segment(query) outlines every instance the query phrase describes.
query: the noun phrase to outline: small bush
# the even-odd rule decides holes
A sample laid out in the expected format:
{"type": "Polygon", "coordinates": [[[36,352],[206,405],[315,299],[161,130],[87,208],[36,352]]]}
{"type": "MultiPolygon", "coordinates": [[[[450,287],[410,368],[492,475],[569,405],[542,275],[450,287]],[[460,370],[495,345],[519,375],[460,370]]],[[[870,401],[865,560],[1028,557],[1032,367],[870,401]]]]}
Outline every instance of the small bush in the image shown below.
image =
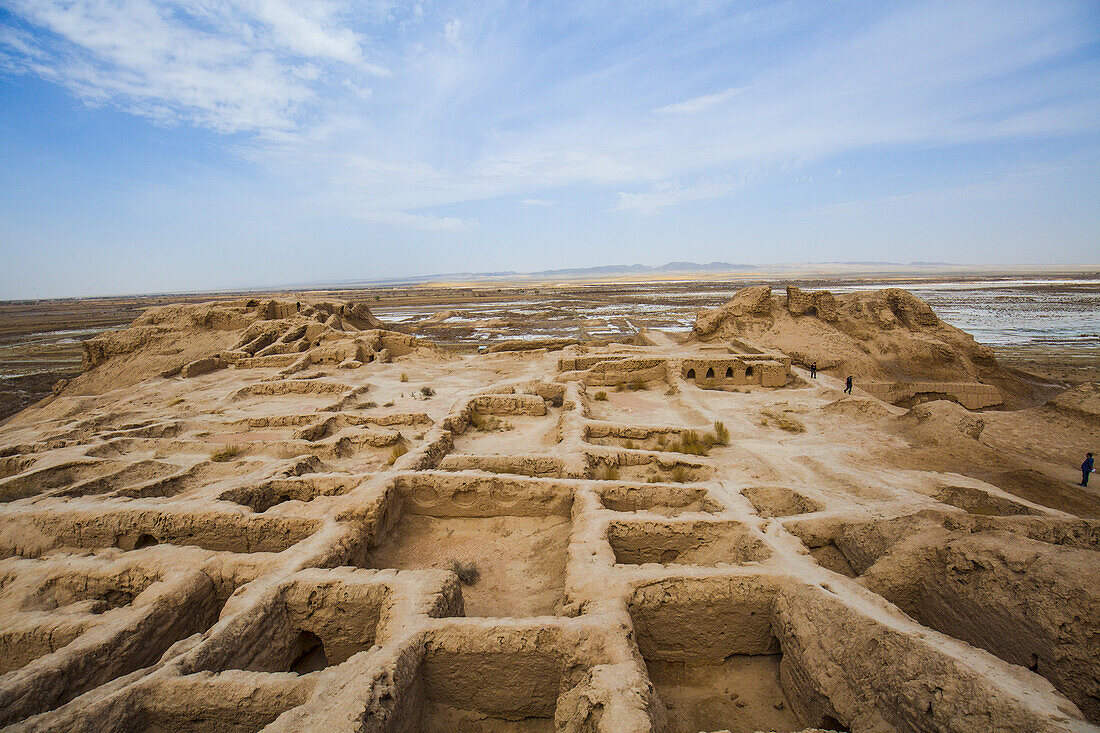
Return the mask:
{"type": "Polygon", "coordinates": [[[681,465],[676,465],[672,470],[670,478],[673,483],[685,483],[690,480],[688,472],[685,466],[681,465]]]}
{"type": "Polygon", "coordinates": [[[408,452],[408,447],[403,443],[399,443],[394,445],[390,452],[389,463],[391,465],[397,461],[402,456],[408,452]]]}
{"type": "Polygon", "coordinates": [[[374,298],[375,302],[380,302],[381,300],[381,296],[377,295],[375,295],[374,298]]]}
{"type": "Polygon", "coordinates": [[[430,386],[425,385],[420,388],[420,394],[425,398],[429,398],[435,395],[434,389],[430,386]]]}
{"type": "Polygon", "coordinates": [[[617,480],[621,477],[617,466],[612,466],[600,463],[595,472],[595,478],[598,480],[617,480]]]}
{"type": "Polygon", "coordinates": [[[462,585],[469,586],[475,585],[480,579],[480,573],[476,565],[473,561],[465,561],[451,560],[450,567],[451,571],[457,575],[459,580],[462,585]]]}
{"type": "Polygon", "coordinates": [[[392,400],[383,404],[383,407],[392,407],[394,406],[394,402],[392,400]]]}
{"type": "Polygon", "coordinates": [[[399,381],[403,383],[408,382],[408,378],[407,373],[403,372],[402,372],[399,377],[399,381]]]}
{"type": "Polygon", "coordinates": [[[241,452],[241,448],[235,445],[229,445],[211,455],[211,461],[218,462],[226,462],[231,460],[238,456],[241,452]]]}
{"type": "Polygon", "coordinates": [[[634,391],[646,390],[647,386],[646,382],[642,380],[634,380],[627,385],[627,389],[634,391]]]}
{"type": "Polygon", "coordinates": [[[714,424],[714,435],[716,444],[724,446],[729,445],[730,432],[721,421],[716,421],[714,424]]]}
{"type": "Polygon", "coordinates": [[[369,409],[377,407],[377,403],[373,401],[369,401],[367,402],[361,403],[357,405],[357,409],[369,409]]]}
{"type": "Polygon", "coordinates": [[[608,396],[606,391],[599,391],[595,393],[594,398],[595,401],[608,401],[608,396]]]}

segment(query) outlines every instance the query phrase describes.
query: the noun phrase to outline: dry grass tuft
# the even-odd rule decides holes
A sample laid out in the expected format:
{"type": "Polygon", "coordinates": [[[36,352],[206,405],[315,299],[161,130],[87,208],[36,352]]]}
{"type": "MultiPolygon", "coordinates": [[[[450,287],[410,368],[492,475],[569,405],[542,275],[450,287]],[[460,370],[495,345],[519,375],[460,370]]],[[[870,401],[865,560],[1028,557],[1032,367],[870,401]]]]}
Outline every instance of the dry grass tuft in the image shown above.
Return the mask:
{"type": "Polygon", "coordinates": [[[619,480],[620,474],[618,467],[602,463],[597,466],[594,478],[598,480],[619,480]]]}
{"type": "Polygon", "coordinates": [[[595,393],[594,398],[595,401],[608,401],[608,396],[606,391],[599,391],[595,393]]]}
{"type": "Polygon", "coordinates": [[[210,460],[214,462],[226,462],[231,460],[238,456],[242,452],[241,448],[235,445],[230,445],[212,454],[210,460]]]}
{"type": "Polygon", "coordinates": [[[480,579],[480,573],[476,565],[473,561],[461,561],[452,559],[450,565],[450,570],[457,575],[459,580],[462,585],[469,586],[475,585],[480,579]]]}

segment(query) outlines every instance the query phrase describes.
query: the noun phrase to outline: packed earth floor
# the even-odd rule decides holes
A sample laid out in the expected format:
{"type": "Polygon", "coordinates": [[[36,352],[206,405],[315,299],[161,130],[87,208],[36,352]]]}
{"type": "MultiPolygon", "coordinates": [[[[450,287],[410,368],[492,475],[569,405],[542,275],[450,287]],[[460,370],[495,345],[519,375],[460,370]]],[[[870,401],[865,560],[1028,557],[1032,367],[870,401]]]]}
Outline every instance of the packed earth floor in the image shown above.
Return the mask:
{"type": "Polygon", "coordinates": [[[0,426],[0,720],[4,731],[638,732],[755,731],[1089,731],[1100,721],[1100,502],[1092,489],[1074,488],[1074,456],[1096,430],[1096,394],[1014,410],[972,411],[947,398],[898,407],[861,390],[845,396],[843,372],[823,368],[815,380],[797,359],[741,341],[704,344],[650,333],[629,344],[581,345],[459,356],[386,329],[360,307],[250,301],[153,317],[116,341],[90,346],[86,374],[0,426]]]}

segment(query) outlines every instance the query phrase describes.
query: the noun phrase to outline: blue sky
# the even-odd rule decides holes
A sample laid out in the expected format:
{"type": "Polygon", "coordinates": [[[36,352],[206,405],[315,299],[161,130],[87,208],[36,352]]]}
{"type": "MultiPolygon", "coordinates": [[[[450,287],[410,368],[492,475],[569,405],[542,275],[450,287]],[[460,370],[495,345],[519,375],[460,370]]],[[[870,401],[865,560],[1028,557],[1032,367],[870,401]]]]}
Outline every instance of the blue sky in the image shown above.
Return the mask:
{"type": "Polygon", "coordinates": [[[1100,264],[1100,3],[1088,2],[842,2],[418,3],[265,0],[173,2],[142,0],[0,0],[0,298],[195,290],[466,271],[519,270],[680,260],[762,263],[849,260],[931,260],[978,264],[1100,264]]]}

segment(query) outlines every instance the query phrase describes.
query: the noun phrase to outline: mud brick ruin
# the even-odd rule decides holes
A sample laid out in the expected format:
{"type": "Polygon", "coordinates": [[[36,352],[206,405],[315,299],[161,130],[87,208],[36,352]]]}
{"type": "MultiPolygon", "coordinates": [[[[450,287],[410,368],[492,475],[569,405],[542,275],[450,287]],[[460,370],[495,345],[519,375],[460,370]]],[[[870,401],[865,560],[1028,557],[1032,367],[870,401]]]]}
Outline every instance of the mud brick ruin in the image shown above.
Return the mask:
{"type": "Polygon", "coordinates": [[[86,373],[0,427],[0,721],[4,731],[306,731],[351,732],[554,731],[1088,731],[1100,720],[1100,522],[1023,498],[959,467],[988,460],[1020,422],[1066,431],[1095,427],[1095,394],[999,413],[975,413],[944,397],[987,391],[1017,407],[1027,391],[964,334],[943,323],[903,290],[841,298],[790,289],[786,300],[756,287],[701,317],[690,339],[643,332],[633,342],[457,356],[379,322],[360,304],[281,300],[162,307],[86,345],[86,373]],[[856,370],[870,383],[924,384],[884,402],[875,389],[842,395],[844,374],[856,370]],[[930,367],[922,361],[933,346],[952,357],[930,367]],[[804,368],[812,358],[823,371],[815,383],[804,368]]]}

